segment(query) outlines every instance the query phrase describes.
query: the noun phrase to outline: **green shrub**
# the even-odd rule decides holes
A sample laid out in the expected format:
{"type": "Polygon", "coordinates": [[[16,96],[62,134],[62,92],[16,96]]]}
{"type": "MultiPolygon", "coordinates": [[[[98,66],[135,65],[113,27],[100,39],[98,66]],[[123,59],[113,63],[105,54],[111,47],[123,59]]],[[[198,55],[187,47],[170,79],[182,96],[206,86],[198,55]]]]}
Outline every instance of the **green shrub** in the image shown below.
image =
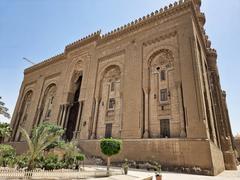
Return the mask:
{"type": "Polygon", "coordinates": [[[105,155],[107,156],[107,175],[109,175],[110,163],[110,157],[119,153],[121,149],[122,143],[122,141],[117,139],[107,138],[103,138],[105,139],[101,139],[100,142],[101,152],[105,155]]]}
{"type": "Polygon", "coordinates": [[[36,159],[35,164],[37,168],[43,168],[41,169],[51,170],[56,169],[65,168],[65,163],[59,159],[57,155],[53,154],[48,154],[48,155],[40,157],[41,158],[36,159]]]}
{"type": "Polygon", "coordinates": [[[84,161],[85,157],[83,154],[79,153],[76,155],[76,160],[79,161],[84,161]]]}
{"type": "Polygon", "coordinates": [[[82,159],[80,158],[83,158],[78,155],[80,154],[80,152],[79,148],[77,148],[76,144],[72,142],[67,142],[69,143],[65,143],[64,148],[65,152],[64,157],[64,161],[66,165],[66,167],[71,169],[76,168],[77,168],[78,164],[79,164],[77,159],[76,160],[77,156],[79,156],[78,158],[82,159]]]}
{"type": "Polygon", "coordinates": [[[56,155],[49,155],[45,157],[43,167],[44,169],[49,170],[56,169],[58,161],[58,156],[56,155]]]}
{"type": "Polygon", "coordinates": [[[10,165],[11,167],[15,162],[16,152],[14,148],[10,145],[4,144],[0,144],[0,166],[1,166],[5,167],[10,165]]]}
{"type": "Polygon", "coordinates": [[[21,155],[20,155],[16,157],[16,161],[18,166],[18,168],[23,168],[27,167],[29,159],[29,156],[27,154],[23,154],[21,155]]]}

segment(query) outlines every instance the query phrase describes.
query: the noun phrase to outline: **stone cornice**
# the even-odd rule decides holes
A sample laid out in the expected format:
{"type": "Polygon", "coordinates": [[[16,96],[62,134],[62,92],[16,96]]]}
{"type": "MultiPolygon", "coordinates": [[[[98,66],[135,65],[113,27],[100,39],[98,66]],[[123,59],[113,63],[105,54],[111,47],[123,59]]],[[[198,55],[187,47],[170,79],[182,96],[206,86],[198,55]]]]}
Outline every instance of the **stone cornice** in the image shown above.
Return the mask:
{"type": "Polygon", "coordinates": [[[60,53],[62,54],[59,54],[55,56],[45,60],[39,63],[28,68],[24,70],[24,74],[27,74],[41,67],[41,68],[46,66],[57,61],[65,58],[65,54],[64,53],[60,53]]]}
{"type": "Polygon", "coordinates": [[[176,36],[177,32],[178,31],[175,31],[171,32],[167,34],[165,34],[154,39],[149,40],[143,43],[143,46],[147,46],[153,44],[157,42],[159,42],[166,39],[176,36]]]}

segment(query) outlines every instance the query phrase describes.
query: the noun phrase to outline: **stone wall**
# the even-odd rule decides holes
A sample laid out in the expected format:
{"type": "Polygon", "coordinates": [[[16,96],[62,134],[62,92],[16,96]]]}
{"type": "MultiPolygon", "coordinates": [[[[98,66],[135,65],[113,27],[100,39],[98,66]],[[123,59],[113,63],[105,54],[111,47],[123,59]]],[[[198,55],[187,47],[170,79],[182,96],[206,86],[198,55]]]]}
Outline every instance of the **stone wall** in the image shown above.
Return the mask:
{"type": "Polygon", "coordinates": [[[235,139],[235,145],[237,153],[238,160],[240,161],[240,137],[235,137],[234,141],[235,139]]]}
{"type": "MultiPolygon", "coordinates": [[[[130,160],[139,161],[157,161],[164,167],[184,167],[188,168],[199,167],[203,170],[209,170],[209,175],[216,175],[224,170],[224,166],[222,154],[220,150],[214,145],[210,144],[207,140],[194,139],[188,140],[190,139],[127,139],[123,141],[123,146],[122,150],[119,155],[112,157],[112,162],[122,161],[126,158],[130,160]]],[[[87,154],[103,158],[106,158],[102,154],[100,148],[98,140],[80,140],[79,143],[80,148],[87,154]]]]}
{"type": "Polygon", "coordinates": [[[27,152],[28,149],[27,144],[26,142],[10,142],[6,143],[10,145],[13,146],[13,147],[16,151],[17,155],[20,155],[27,152]]]}
{"type": "Polygon", "coordinates": [[[210,143],[211,152],[212,160],[214,174],[218,174],[225,170],[225,166],[223,162],[224,162],[222,151],[214,144],[212,143],[210,143]]]}

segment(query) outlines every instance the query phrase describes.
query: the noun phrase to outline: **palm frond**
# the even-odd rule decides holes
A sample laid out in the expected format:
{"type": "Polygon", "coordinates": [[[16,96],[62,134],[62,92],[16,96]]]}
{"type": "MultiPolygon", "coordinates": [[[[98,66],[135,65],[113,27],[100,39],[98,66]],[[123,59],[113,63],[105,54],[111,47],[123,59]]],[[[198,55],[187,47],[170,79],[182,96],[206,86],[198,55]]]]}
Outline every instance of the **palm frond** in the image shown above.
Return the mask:
{"type": "Polygon", "coordinates": [[[26,141],[28,145],[29,149],[29,150],[32,154],[34,151],[33,143],[32,142],[26,130],[21,127],[20,128],[20,132],[22,133],[23,137],[26,141]]]}

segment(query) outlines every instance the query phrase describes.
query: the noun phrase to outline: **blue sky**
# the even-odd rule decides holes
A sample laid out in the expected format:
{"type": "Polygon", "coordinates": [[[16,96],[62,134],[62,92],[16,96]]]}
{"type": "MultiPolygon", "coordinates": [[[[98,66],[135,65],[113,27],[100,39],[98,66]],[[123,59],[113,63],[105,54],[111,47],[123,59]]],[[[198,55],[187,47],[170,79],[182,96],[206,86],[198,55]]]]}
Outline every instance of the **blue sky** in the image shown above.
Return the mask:
{"type": "MultiPolygon", "coordinates": [[[[21,59],[25,57],[37,63],[41,61],[57,54],[63,52],[65,46],[70,43],[100,29],[105,33],[115,28],[167,5],[173,2],[172,0],[0,0],[0,94],[12,114],[18,95],[19,90],[23,77],[23,70],[31,65],[21,59]]],[[[240,131],[240,79],[240,61],[239,57],[240,47],[239,43],[240,41],[240,0],[203,0],[201,9],[206,15],[207,21],[205,26],[213,47],[217,49],[219,70],[221,78],[222,88],[227,91],[228,106],[230,115],[233,132],[235,134],[240,131]]],[[[9,121],[4,118],[0,115],[0,121],[9,121]]]]}

